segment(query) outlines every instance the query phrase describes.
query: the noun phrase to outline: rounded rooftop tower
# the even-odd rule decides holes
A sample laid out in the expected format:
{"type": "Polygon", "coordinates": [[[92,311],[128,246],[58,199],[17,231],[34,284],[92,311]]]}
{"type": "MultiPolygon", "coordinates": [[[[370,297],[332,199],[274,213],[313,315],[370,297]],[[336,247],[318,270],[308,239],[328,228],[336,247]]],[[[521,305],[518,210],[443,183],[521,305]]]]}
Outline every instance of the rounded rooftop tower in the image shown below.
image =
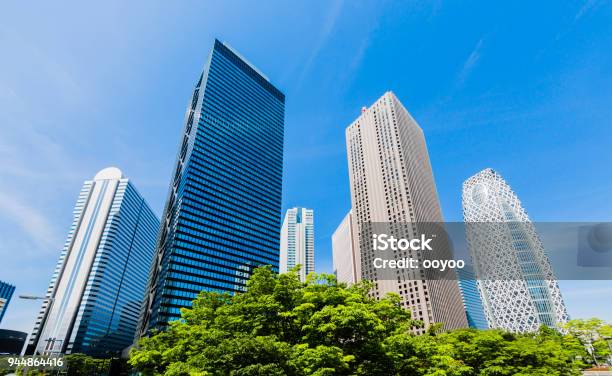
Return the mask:
{"type": "Polygon", "coordinates": [[[95,175],[94,180],[118,180],[123,178],[124,177],[120,169],[116,167],[108,167],[101,170],[95,175]]]}

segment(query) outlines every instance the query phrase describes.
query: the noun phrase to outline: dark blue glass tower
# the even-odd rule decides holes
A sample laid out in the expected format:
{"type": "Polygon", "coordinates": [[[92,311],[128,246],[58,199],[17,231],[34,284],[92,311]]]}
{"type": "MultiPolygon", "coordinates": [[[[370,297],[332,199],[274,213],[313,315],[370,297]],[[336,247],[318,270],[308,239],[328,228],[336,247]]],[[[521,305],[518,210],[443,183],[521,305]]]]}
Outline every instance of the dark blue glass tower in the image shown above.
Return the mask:
{"type": "Polygon", "coordinates": [[[1,322],[15,289],[15,286],[9,284],[4,282],[0,281],[0,322],[1,322]]]}
{"type": "Polygon", "coordinates": [[[163,329],[169,321],[179,319],[181,307],[188,307],[200,291],[210,290],[234,293],[245,290],[245,283],[255,266],[271,264],[274,269],[278,269],[282,177],[285,97],[266,77],[227,45],[216,40],[205,68],[194,89],[185,117],[183,130],[158,240],[157,257],[150,276],[148,299],[145,304],[141,322],[141,334],[152,328],[163,329]]]}

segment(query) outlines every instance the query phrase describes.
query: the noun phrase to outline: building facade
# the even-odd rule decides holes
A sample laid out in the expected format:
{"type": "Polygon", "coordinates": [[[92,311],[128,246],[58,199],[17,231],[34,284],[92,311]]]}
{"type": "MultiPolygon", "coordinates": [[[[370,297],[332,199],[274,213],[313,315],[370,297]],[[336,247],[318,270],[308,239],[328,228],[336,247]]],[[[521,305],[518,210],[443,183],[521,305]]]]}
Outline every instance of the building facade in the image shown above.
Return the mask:
{"type": "Polygon", "coordinates": [[[281,230],[279,273],[285,273],[298,265],[302,265],[299,274],[301,281],[305,281],[306,276],[310,273],[314,271],[314,210],[300,207],[296,207],[287,210],[281,230]]]}
{"type": "Polygon", "coordinates": [[[285,96],[258,70],[227,45],[215,40],[213,49],[189,101],[174,169],[164,210],[156,251],[156,257],[150,276],[148,293],[143,309],[140,331],[141,335],[153,328],[164,329],[169,322],[180,318],[180,308],[191,306],[193,299],[202,291],[243,292],[254,267],[268,264],[278,271],[281,209],[285,96]]]}
{"type": "Polygon", "coordinates": [[[0,355],[20,355],[25,343],[27,337],[27,333],[19,331],[3,329],[0,329],[0,355]]]}
{"type": "Polygon", "coordinates": [[[356,269],[355,238],[353,235],[353,220],[352,209],[343,219],[339,226],[336,229],[332,236],[332,248],[334,273],[338,281],[343,283],[352,284],[357,282],[356,269]]]}
{"type": "Polygon", "coordinates": [[[4,282],[0,280],[0,323],[1,323],[5,313],[11,300],[13,294],[15,290],[15,286],[4,282]]]}
{"type": "Polygon", "coordinates": [[[569,319],[565,305],[554,274],[539,237],[519,199],[502,177],[492,169],[485,169],[465,181],[463,185],[462,201],[467,240],[488,325],[492,328],[500,328],[515,332],[535,332],[542,324],[553,328],[569,319]]]}
{"type": "Polygon", "coordinates": [[[482,329],[480,330],[488,329],[488,325],[484,311],[475,275],[469,264],[465,268],[459,269],[457,273],[459,277],[459,284],[465,309],[465,310],[469,328],[482,329]]]}
{"type": "MultiPolygon", "coordinates": [[[[376,223],[387,224],[401,224],[415,235],[425,230],[419,226],[429,223],[442,223],[443,219],[423,131],[393,93],[387,92],[369,108],[363,108],[361,115],[346,130],[347,149],[353,218],[353,234],[357,237],[356,262],[357,280],[366,279],[376,282],[372,294],[379,298],[390,292],[399,293],[405,308],[411,310],[414,318],[423,321],[426,327],[433,323],[442,323],[446,329],[468,327],[457,279],[439,278],[432,274],[426,275],[422,272],[402,271],[396,278],[380,279],[373,265],[374,255],[371,248],[372,230],[370,226],[376,223]]],[[[409,250],[397,256],[421,259],[423,254],[409,250]]]]}
{"type": "Polygon", "coordinates": [[[27,353],[82,353],[98,356],[116,355],[125,347],[131,344],[136,331],[150,267],[152,261],[159,221],[140,194],[136,190],[130,180],[124,177],[119,169],[111,167],[99,171],[94,178],[84,183],[73,211],[73,222],[50,284],[28,346],[27,353]]]}

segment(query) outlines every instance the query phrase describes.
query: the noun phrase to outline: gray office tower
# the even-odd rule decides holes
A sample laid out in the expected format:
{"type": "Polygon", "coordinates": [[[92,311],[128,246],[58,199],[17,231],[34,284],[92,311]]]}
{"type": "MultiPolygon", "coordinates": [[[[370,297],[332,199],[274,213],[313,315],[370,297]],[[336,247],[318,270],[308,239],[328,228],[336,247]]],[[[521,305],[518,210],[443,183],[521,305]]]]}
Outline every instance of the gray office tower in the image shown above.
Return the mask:
{"type": "MultiPolygon", "coordinates": [[[[447,278],[437,275],[400,275],[396,278],[380,278],[371,261],[375,258],[371,245],[372,234],[367,227],[377,223],[384,223],[413,228],[430,223],[442,223],[443,219],[423,131],[393,93],[388,91],[370,107],[362,109],[362,113],[346,130],[346,136],[352,208],[352,236],[356,237],[354,254],[356,280],[367,279],[375,282],[372,294],[380,298],[390,291],[402,296],[402,305],[413,313],[413,318],[423,321],[426,327],[434,323],[442,323],[446,329],[468,327],[460,292],[456,278],[447,278]]],[[[419,254],[412,252],[400,257],[421,258],[419,254]]],[[[423,329],[414,331],[422,334],[423,329]]]]}
{"type": "Polygon", "coordinates": [[[136,331],[150,267],[153,258],[156,235],[159,228],[159,221],[140,194],[136,190],[130,180],[124,177],[119,169],[111,167],[102,170],[92,179],[84,183],[73,212],[73,222],[52,278],[26,352],[30,354],[83,353],[95,356],[115,356],[131,344],[136,331]]]}

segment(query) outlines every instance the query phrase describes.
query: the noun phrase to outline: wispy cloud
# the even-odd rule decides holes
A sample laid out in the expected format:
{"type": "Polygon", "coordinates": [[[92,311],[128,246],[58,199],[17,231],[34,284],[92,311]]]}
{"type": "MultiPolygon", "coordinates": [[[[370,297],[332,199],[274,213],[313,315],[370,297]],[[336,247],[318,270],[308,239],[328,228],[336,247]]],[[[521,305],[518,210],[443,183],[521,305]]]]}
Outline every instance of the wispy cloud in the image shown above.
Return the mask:
{"type": "Polygon", "coordinates": [[[5,85],[0,85],[0,103],[2,103],[2,101],[15,101],[18,97],[15,91],[11,88],[5,85]]]}
{"type": "Polygon", "coordinates": [[[78,172],[74,168],[77,162],[67,154],[67,145],[74,141],[75,133],[69,122],[51,120],[51,117],[39,115],[52,105],[54,115],[86,103],[88,96],[80,86],[68,66],[41,48],[39,43],[6,26],[1,26],[0,31],[0,44],[6,45],[6,49],[14,52],[0,62],[0,182],[5,189],[7,185],[18,185],[35,184],[33,188],[49,181],[73,179],[78,172]]]}
{"type": "Polygon", "coordinates": [[[54,226],[47,220],[43,214],[36,209],[28,205],[14,194],[10,192],[0,192],[0,216],[3,216],[10,221],[18,224],[25,234],[41,248],[56,251],[59,244],[59,239],[58,234],[54,226]]]}
{"type": "MultiPolygon", "coordinates": [[[[485,39],[485,35],[477,41],[475,46],[470,52],[468,56],[461,66],[461,68],[454,79],[449,82],[448,92],[444,93],[434,102],[430,106],[424,113],[424,118],[438,118],[440,113],[439,109],[447,106],[453,99],[456,93],[461,90],[465,82],[480,61],[485,39]]],[[[453,113],[453,123],[459,127],[472,126],[475,124],[470,121],[459,121],[459,119],[475,113],[475,111],[484,112],[490,112],[489,108],[480,104],[483,101],[479,99],[477,108],[473,106],[465,111],[461,114],[453,113]]],[[[444,124],[444,132],[448,131],[449,122],[430,121],[431,124],[444,124]]],[[[484,93],[482,99],[491,99],[486,97],[491,95],[491,93],[484,93]]],[[[495,116],[499,116],[499,112],[495,112],[495,116]]],[[[429,130],[435,130],[431,126],[429,130]]]]}
{"type": "Polygon", "coordinates": [[[483,46],[484,37],[479,40],[474,48],[464,63],[461,70],[458,75],[457,80],[457,85],[462,85],[465,81],[469,75],[478,63],[481,57],[481,51],[483,46]]]}
{"type": "Polygon", "coordinates": [[[14,78],[20,78],[25,82],[32,83],[41,82],[45,85],[49,85],[55,89],[56,96],[55,100],[62,100],[72,104],[82,103],[87,98],[86,91],[81,88],[77,80],[73,75],[69,67],[56,59],[42,48],[39,43],[28,39],[15,30],[5,27],[0,26],[0,42],[5,45],[6,50],[12,51],[0,64],[3,69],[11,69],[14,78]]]}
{"type": "Polygon", "coordinates": [[[587,13],[596,8],[600,5],[604,3],[604,1],[600,0],[588,0],[584,2],[584,3],[579,9],[575,16],[575,21],[577,21],[587,14],[587,13]]]}
{"type": "Polygon", "coordinates": [[[5,180],[10,177],[17,178],[35,179],[37,183],[60,180],[67,181],[81,180],[81,176],[74,170],[74,161],[65,152],[64,147],[42,132],[32,127],[26,122],[13,119],[7,119],[20,126],[0,128],[0,174],[5,180]]]}
{"type": "Polygon", "coordinates": [[[343,0],[337,0],[332,3],[332,5],[327,15],[325,21],[320,30],[319,35],[314,45],[314,46],[304,64],[297,81],[297,86],[299,87],[304,78],[309,71],[313,63],[316,59],[325,45],[327,41],[332,34],[335,26],[340,16],[343,5],[343,0]]]}
{"type": "Polygon", "coordinates": [[[342,78],[350,80],[355,73],[359,68],[365,56],[371,40],[370,35],[371,31],[368,31],[368,35],[362,39],[359,45],[349,63],[346,70],[342,73],[342,78]]]}
{"type": "Polygon", "coordinates": [[[606,0],[585,0],[575,14],[573,22],[566,25],[559,30],[551,41],[545,45],[535,54],[535,58],[538,60],[547,54],[550,50],[556,51],[563,47],[560,44],[564,45],[566,43],[562,40],[576,30],[577,25],[588,13],[592,13],[594,11],[606,2],[606,0]]]}

